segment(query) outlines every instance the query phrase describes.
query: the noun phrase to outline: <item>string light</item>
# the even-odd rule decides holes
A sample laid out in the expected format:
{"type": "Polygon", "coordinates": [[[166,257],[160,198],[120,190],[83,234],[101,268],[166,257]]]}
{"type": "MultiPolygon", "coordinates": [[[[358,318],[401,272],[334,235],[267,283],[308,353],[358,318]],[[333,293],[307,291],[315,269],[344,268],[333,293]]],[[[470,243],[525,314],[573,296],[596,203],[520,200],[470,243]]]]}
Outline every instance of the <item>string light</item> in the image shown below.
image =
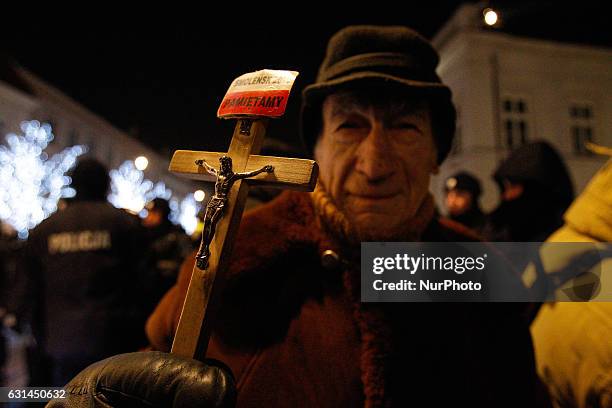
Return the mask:
{"type": "Polygon", "coordinates": [[[134,161],[135,166],[137,170],[144,171],[148,166],[148,159],[144,156],[138,156],[134,161]]]}
{"type": "Polygon", "coordinates": [[[64,197],[71,197],[75,195],[75,190],[69,187],[71,180],[66,174],[74,165],[78,156],[86,152],[86,146],[80,145],[69,147],[49,158],[48,154],[44,151],[54,138],[51,125],[33,120],[22,122],[20,127],[23,134],[19,135],[11,133],[6,136],[6,145],[0,145],[0,218],[12,226],[17,232],[19,237],[23,239],[27,238],[28,232],[51,214],[57,210],[58,201],[64,197]]]}
{"type": "Polygon", "coordinates": [[[165,186],[165,183],[161,182],[154,183],[149,180],[144,178],[144,174],[141,170],[137,169],[133,161],[129,160],[123,163],[116,169],[110,170],[111,186],[111,192],[108,197],[109,202],[118,208],[126,209],[132,213],[137,214],[141,212],[148,201],[158,198],[170,199],[172,195],[172,191],[165,186]]]}
{"type": "Polygon", "coordinates": [[[484,20],[487,25],[491,26],[495,25],[498,21],[498,15],[493,9],[489,8],[488,8],[484,10],[483,9],[483,14],[484,20]]]}
{"type": "Polygon", "coordinates": [[[171,222],[181,225],[186,232],[190,234],[194,231],[197,224],[197,216],[200,206],[190,193],[179,202],[179,198],[173,197],[172,190],[166,187],[165,183],[161,182],[155,183],[145,178],[143,171],[139,170],[134,162],[127,160],[117,168],[110,171],[111,185],[111,194],[109,194],[108,199],[115,207],[125,209],[144,218],[146,214],[145,204],[150,201],[156,198],[162,198],[168,200],[171,211],[169,218],[171,222]]]}
{"type": "Polygon", "coordinates": [[[171,215],[170,213],[170,220],[176,224],[180,224],[187,234],[191,235],[195,230],[197,226],[197,215],[201,207],[200,203],[196,201],[192,194],[188,194],[179,203],[177,199],[170,200],[171,215]]]}
{"type": "Polygon", "coordinates": [[[202,190],[196,190],[193,195],[195,200],[198,202],[202,202],[204,200],[205,196],[205,192],[202,190]]]}
{"type": "MultiPolygon", "coordinates": [[[[50,125],[33,120],[22,122],[21,127],[22,134],[8,134],[5,139],[6,144],[0,144],[0,218],[16,230],[21,239],[27,238],[28,232],[57,210],[59,199],[75,197],[75,190],[70,187],[72,180],[66,173],[75,166],[78,157],[87,151],[87,146],[79,145],[66,148],[50,157],[45,150],[54,138],[50,125]]],[[[110,170],[111,184],[111,193],[107,198],[114,206],[138,213],[142,211],[146,202],[158,197],[169,200],[172,212],[170,218],[174,223],[180,223],[187,233],[193,232],[197,223],[196,216],[200,206],[194,199],[193,194],[189,194],[181,200],[172,196],[172,191],[162,182],[155,183],[145,178],[143,172],[137,168],[133,161],[126,161],[117,169],[110,170]]]]}

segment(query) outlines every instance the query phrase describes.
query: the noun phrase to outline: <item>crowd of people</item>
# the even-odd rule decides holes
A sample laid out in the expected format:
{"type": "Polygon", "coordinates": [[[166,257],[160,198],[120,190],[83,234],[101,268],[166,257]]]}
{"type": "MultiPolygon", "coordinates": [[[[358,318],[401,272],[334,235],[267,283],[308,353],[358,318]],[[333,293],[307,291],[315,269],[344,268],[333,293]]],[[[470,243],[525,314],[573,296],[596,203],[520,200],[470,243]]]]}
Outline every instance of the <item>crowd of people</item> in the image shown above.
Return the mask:
{"type": "MultiPolygon", "coordinates": [[[[2,356],[13,357],[19,352],[27,368],[18,378],[30,378],[25,382],[33,385],[62,386],[89,364],[115,354],[144,348],[148,344],[144,331],[144,322],[162,296],[175,282],[181,262],[193,249],[191,238],[169,221],[170,208],[167,200],[156,199],[147,204],[147,215],[142,220],[137,216],[113,207],[107,200],[110,183],[108,169],[96,159],[87,158],[80,161],[70,175],[77,194],[59,210],[34,229],[25,243],[14,236],[2,236],[2,282],[1,315],[6,323],[2,356]],[[12,338],[22,339],[18,343],[7,348],[7,341],[12,338]]],[[[4,366],[2,385],[15,385],[15,361],[4,366]]]]}
{"type": "Polygon", "coordinates": [[[561,157],[551,145],[543,140],[526,144],[515,150],[504,160],[499,165],[492,176],[499,187],[500,204],[489,214],[484,214],[480,206],[481,184],[477,177],[468,172],[462,171],[448,178],[445,183],[445,204],[448,217],[480,233],[485,240],[508,242],[541,242],[563,225],[563,215],[574,198],[573,186],[567,169],[561,157]]]}
{"type": "MultiPolygon", "coordinates": [[[[537,321],[536,360],[527,303],[364,303],[360,301],[360,242],[369,241],[473,242],[478,241],[543,241],[563,225],[563,216],[574,198],[571,180],[559,154],[546,142],[528,143],[511,153],[492,174],[500,189],[500,204],[488,215],[479,208],[480,182],[464,171],[445,180],[447,218],[439,214],[428,186],[449,153],[454,135],[456,114],[449,89],[436,74],[438,54],[424,38],[408,27],[350,26],[338,32],[330,40],[316,80],[303,90],[301,128],[305,146],[320,166],[319,180],[314,193],[284,192],[246,214],[242,221],[205,363],[169,353],[194,263],[193,244],[168,221],[168,203],[157,199],[148,204],[148,216],[142,222],[105,202],[109,173],[98,161],[81,160],[72,176],[77,198],[33,230],[23,251],[21,271],[4,272],[14,286],[5,307],[23,327],[30,325],[36,353],[31,381],[40,385],[63,385],[70,382],[70,397],[50,406],[136,406],[146,400],[151,406],[342,407],[468,406],[473,407],[612,407],[612,379],[605,339],[587,349],[578,334],[563,346],[551,346],[560,340],[554,324],[563,320],[558,311],[547,307],[537,321]],[[596,348],[599,358],[582,356],[589,364],[591,384],[567,367],[579,367],[582,360],[569,356],[576,348],[583,355],[596,348]],[[322,256],[332,252],[335,263],[322,256]]],[[[588,234],[591,240],[610,241],[612,173],[604,168],[597,207],[602,234],[588,234]]],[[[570,232],[586,234],[580,212],[590,210],[584,205],[570,208],[570,232]]],[[[568,313],[588,312],[578,303],[568,313]]],[[[600,321],[597,333],[611,334],[600,321]]]]}

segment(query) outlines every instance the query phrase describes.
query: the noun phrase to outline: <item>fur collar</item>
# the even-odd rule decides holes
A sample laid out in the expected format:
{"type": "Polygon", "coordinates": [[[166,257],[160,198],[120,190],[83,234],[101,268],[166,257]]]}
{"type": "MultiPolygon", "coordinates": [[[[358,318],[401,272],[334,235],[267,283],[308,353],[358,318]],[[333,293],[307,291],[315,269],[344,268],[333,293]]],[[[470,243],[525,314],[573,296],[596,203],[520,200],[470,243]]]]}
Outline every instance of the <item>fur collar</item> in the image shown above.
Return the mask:
{"type": "Polygon", "coordinates": [[[268,265],[279,257],[289,256],[292,252],[305,246],[313,246],[326,249],[332,245],[331,241],[318,227],[312,204],[309,194],[287,191],[268,203],[248,212],[241,222],[238,239],[234,248],[233,261],[230,270],[230,276],[242,273],[253,268],[260,269],[259,265],[268,265]]]}
{"type": "MultiPolygon", "coordinates": [[[[280,257],[291,256],[293,251],[300,251],[306,246],[316,248],[319,256],[326,250],[331,249],[338,252],[345,251],[331,235],[322,228],[315,213],[312,199],[310,194],[290,191],[286,191],[270,202],[246,213],[242,220],[237,241],[234,248],[230,270],[230,276],[238,275],[254,269],[259,270],[264,269],[280,257]]],[[[454,221],[444,218],[433,218],[427,213],[427,218],[424,222],[421,241],[476,241],[480,238],[475,232],[454,221]]]]}
{"type": "MultiPolygon", "coordinates": [[[[353,317],[361,339],[361,377],[364,388],[365,407],[387,407],[391,402],[386,385],[390,373],[386,363],[393,352],[394,347],[390,340],[395,337],[393,326],[384,308],[369,304],[361,304],[359,294],[359,262],[349,263],[347,267],[334,270],[327,270],[321,266],[320,255],[327,249],[342,251],[323,230],[317,220],[310,195],[305,193],[285,192],[271,202],[248,213],[242,221],[238,240],[235,247],[224,298],[224,306],[220,311],[219,320],[225,323],[216,330],[218,334],[228,346],[254,351],[284,340],[291,320],[299,315],[302,305],[307,298],[321,298],[332,289],[347,295],[353,306],[353,317]]],[[[467,229],[449,220],[440,221],[432,218],[422,235],[422,240],[439,241],[457,241],[474,240],[475,236],[467,229]]]]}

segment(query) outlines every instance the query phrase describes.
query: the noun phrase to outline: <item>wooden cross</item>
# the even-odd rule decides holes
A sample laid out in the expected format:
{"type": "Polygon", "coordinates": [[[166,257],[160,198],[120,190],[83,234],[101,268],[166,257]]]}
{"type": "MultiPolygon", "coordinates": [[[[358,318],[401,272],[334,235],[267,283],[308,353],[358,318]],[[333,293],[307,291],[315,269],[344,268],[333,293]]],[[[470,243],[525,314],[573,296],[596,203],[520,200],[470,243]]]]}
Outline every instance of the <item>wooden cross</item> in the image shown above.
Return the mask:
{"type": "Polygon", "coordinates": [[[210,181],[216,180],[204,167],[195,163],[202,160],[213,166],[218,166],[220,156],[227,155],[232,159],[234,173],[255,171],[269,165],[273,166],[273,173],[264,172],[248,179],[236,180],[231,188],[223,216],[218,223],[210,247],[210,255],[206,269],[200,269],[196,263],[194,267],[171,352],[187,357],[204,360],[211,330],[225,280],[225,274],[230,263],[232,247],[235,240],[250,184],[290,189],[301,191],[313,191],[317,180],[318,168],[316,162],[310,160],[263,156],[256,155],[261,148],[268,120],[264,118],[246,118],[238,120],[228,152],[224,153],[179,150],[174,153],[169,169],[173,172],[191,179],[210,181]]]}

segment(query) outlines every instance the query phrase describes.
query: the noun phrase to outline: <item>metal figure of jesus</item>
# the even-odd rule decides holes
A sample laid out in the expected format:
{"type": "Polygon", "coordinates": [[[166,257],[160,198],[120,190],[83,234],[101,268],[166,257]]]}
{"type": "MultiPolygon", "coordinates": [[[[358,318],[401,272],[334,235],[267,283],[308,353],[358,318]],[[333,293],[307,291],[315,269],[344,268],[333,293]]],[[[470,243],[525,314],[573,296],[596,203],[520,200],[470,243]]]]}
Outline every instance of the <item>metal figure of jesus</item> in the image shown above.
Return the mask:
{"type": "Polygon", "coordinates": [[[188,178],[206,181],[215,181],[215,192],[206,208],[202,240],[192,272],[172,346],[172,353],[189,358],[204,359],[217,312],[221,304],[231,260],[232,248],[238,234],[242,214],[250,187],[254,185],[303,191],[313,191],[319,170],[316,162],[309,160],[259,155],[269,119],[282,116],[290,90],[297,73],[290,71],[266,70],[247,74],[232,83],[218,112],[218,117],[237,120],[227,154],[214,152],[179,150],[174,153],[170,166],[170,171],[188,178]],[[256,99],[275,97],[279,95],[283,96],[284,105],[274,106],[254,107],[250,102],[256,99]],[[275,78],[271,83],[260,84],[260,78],[275,78]],[[218,160],[221,165],[217,170],[209,165],[218,160]]]}
{"type": "Polygon", "coordinates": [[[230,190],[235,181],[253,177],[264,172],[271,173],[275,170],[273,166],[267,165],[257,170],[243,173],[234,173],[232,167],[232,159],[225,155],[219,158],[221,169],[217,170],[202,159],[196,161],[196,165],[203,166],[208,173],[216,177],[215,188],[214,194],[211,198],[207,205],[204,217],[201,243],[196,258],[196,262],[199,269],[207,269],[210,253],[210,247],[215,231],[216,225],[222,216],[224,208],[227,203],[230,190]]]}

